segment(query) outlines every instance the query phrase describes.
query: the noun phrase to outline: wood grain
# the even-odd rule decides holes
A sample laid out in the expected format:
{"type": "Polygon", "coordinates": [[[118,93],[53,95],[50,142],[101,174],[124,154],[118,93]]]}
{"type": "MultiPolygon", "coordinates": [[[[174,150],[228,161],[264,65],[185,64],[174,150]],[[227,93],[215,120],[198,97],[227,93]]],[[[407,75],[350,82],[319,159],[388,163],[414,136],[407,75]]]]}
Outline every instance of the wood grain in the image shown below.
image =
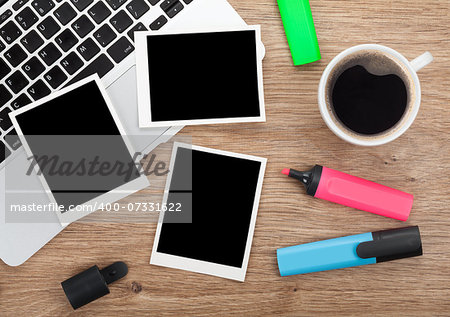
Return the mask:
{"type": "Polygon", "coordinates": [[[230,0],[233,6],[249,24],[261,24],[266,53],[264,71],[267,123],[200,126],[185,128],[180,134],[193,137],[194,144],[266,157],[268,162],[246,282],[242,283],[172,269],[150,266],[149,260],[156,224],[72,224],[22,266],[13,268],[0,263],[0,316],[116,316],[222,315],[257,316],[268,315],[310,316],[314,314],[334,316],[366,315],[375,316],[450,316],[449,200],[450,194],[449,170],[450,166],[449,134],[450,130],[449,83],[450,20],[448,0],[360,0],[310,0],[322,54],[322,61],[300,67],[293,67],[275,0],[230,0]],[[327,63],[339,52],[351,46],[364,43],[377,43],[392,47],[411,59],[429,49],[436,60],[420,72],[422,88],[422,106],[416,121],[408,132],[390,144],[372,148],[357,147],[343,142],[327,129],[319,114],[316,95],[320,76],[327,63]],[[285,167],[305,168],[318,163],[415,194],[413,211],[406,225],[420,225],[423,240],[424,256],[368,266],[282,278],[277,273],[275,250],[280,247],[347,235],[404,226],[404,223],[314,199],[303,194],[296,182],[281,175],[280,170],[285,167]],[[94,264],[104,266],[116,260],[125,260],[131,269],[125,279],[111,286],[111,294],[73,313],[60,287],[60,282],[94,264]]]}

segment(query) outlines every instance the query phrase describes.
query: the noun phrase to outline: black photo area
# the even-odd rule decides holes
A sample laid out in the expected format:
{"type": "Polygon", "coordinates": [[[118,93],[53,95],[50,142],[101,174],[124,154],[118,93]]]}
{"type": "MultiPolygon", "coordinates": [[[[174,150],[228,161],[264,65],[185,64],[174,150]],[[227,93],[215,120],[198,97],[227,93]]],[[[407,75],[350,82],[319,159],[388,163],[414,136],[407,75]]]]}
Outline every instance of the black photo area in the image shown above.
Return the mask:
{"type": "Polygon", "coordinates": [[[147,40],[152,122],[168,121],[254,117],[260,116],[260,103],[258,90],[257,60],[255,31],[243,31],[168,35],[148,36],[147,40]]]}
{"type": "Polygon", "coordinates": [[[95,81],[91,81],[63,95],[16,116],[19,125],[36,160],[29,159],[30,164],[37,163],[57,203],[67,209],[71,205],[80,205],[129,182],[139,177],[139,172],[108,107],[95,81]],[[114,164],[123,164],[122,175],[119,171],[119,166],[112,172],[114,164]],[[99,168],[103,163],[105,168],[103,172],[99,174],[99,168]],[[109,163],[110,168],[106,169],[109,163]],[[84,171],[81,165],[85,166],[84,171]]]}
{"type": "Polygon", "coordinates": [[[176,203],[177,193],[182,192],[192,192],[192,223],[168,223],[165,218],[161,230],[157,252],[241,268],[243,262],[261,165],[260,162],[183,148],[179,147],[177,153],[169,193],[168,202],[176,203]],[[186,172],[186,168],[191,168],[192,173],[186,172]],[[193,179],[186,179],[191,175],[193,179]],[[187,189],[191,186],[191,191],[187,189]]]}

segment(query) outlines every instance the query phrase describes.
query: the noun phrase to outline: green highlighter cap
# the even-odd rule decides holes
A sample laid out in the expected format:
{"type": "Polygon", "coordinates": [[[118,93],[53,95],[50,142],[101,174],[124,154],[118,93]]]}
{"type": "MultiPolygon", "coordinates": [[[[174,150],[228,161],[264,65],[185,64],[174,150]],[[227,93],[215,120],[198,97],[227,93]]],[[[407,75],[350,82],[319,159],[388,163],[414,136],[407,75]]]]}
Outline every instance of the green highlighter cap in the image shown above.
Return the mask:
{"type": "Polygon", "coordinates": [[[309,2],[309,0],[277,0],[281,16],[295,66],[309,63],[319,60],[321,56],[309,2]]]}

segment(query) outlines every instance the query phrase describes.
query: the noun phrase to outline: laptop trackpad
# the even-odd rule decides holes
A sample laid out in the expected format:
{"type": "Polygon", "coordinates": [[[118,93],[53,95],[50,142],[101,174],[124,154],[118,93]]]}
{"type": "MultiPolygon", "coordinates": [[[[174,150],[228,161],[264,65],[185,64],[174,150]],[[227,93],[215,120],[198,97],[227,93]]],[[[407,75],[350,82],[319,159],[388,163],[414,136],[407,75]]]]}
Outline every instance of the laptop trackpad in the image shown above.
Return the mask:
{"type": "Polygon", "coordinates": [[[136,68],[133,66],[117,80],[107,88],[108,94],[132,145],[137,152],[141,152],[165,132],[170,127],[156,128],[149,128],[145,129],[139,128],[138,119],[137,94],[136,75],[136,68]]]}

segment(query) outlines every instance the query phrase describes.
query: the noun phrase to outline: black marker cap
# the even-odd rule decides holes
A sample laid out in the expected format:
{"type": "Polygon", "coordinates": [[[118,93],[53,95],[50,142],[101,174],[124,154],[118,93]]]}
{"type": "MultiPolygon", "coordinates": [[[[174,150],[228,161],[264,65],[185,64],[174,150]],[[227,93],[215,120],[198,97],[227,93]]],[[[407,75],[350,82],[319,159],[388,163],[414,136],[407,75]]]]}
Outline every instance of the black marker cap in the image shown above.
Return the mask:
{"type": "Polygon", "coordinates": [[[362,258],[371,258],[376,257],[376,263],[381,262],[394,260],[411,257],[419,256],[423,254],[420,234],[418,226],[412,226],[403,228],[387,230],[372,232],[373,240],[361,243],[357,246],[356,252],[358,256],[362,258]]]}
{"type": "Polygon", "coordinates": [[[79,308],[101,297],[110,293],[109,289],[107,285],[120,279],[128,273],[128,266],[123,262],[116,262],[100,271],[96,265],[72,277],[61,283],[63,289],[69,301],[74,309],[79,308]]]}

